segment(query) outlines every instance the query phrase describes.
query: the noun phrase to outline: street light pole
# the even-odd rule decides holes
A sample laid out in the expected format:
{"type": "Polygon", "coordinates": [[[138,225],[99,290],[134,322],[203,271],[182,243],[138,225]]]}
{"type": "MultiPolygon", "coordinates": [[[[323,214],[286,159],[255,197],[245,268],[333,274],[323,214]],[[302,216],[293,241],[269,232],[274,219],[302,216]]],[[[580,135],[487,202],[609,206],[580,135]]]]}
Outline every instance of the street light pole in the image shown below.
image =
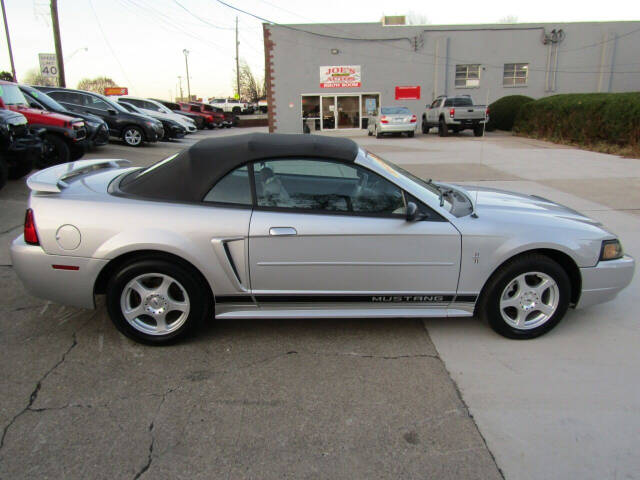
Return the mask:
{"type": "Polygon", "coordinates": [[[239,60],[239,51],[238,28],[238,17],[236,16],[235,34],[236,52],[236,73],[237,99],[240,100],[240,83],[239,60]]]}
{"type": "Polygon", "coordinates": [[[191,101],[190,84],[189,74],[188,65],[188,56],[189,52],[186,48],[185,50],[184,48],[183,53],[185,57],[186,75],[188,94],[188,99],[189,103],[191,101]]]}
{"type": "Polygon", "coordinates": [[[182,81],[182,76],[179,75],[177,78],[178,78],[179,82],[180,97],[182,101],[184,100],[183,93],[182,84],[181,79],[182,81]]]}
{"type": "Polygon", "coordinates": [[[13,81],[17,83],[17,78],[15,70],[11,44],[7,18],[5,9],[4,0],[0,0],[2,11],[4,22],[6,36],[9,55],[12,73],[13,77],[13,81]]]}

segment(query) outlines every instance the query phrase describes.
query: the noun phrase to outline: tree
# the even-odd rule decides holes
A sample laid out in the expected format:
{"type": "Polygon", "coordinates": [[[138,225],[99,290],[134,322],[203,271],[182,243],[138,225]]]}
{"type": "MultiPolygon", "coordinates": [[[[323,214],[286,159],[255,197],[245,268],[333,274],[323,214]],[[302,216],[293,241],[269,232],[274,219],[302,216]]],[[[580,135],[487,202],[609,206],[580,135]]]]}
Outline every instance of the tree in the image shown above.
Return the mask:
{"type": "Polygon", "coordinates": [[[11,72],[5,71],[0,71],[0,80],[6,81],[13,82],[13,76],[11,72]]]}
{"type": "Polygon", "coordinates": [[[117,87],[117,84],[110,78],[105,76],[101,76],[92,79],[88,78],[84,78],[78,82],[77,89],[81,90],[90,91],[101,94],[104,94],[105,88],[108,87],[117,87]]]}
{"type": "Polygon", "coordinates": [[[513,24],[518,23],[518,17],[514,15],[508,15],[506,16],[501,18],[498,23],[505,24],[513,24]]]}
{"type": "MultiPolygon", "coordinates": [[[[265,82],[260,80],[255,77],[250,67],[246,61],[241,59],[240,62],[240,89],[239,96],[244,99],[250,102],[256,102],[266,94],[264,86],[265,82]]],[[[234,73],[234,87],[235,85],[235,71],[234,73]]]]}
{"type": "Polygon", "coordinates": [[[22,78],[22,82],[30,85],[53,86],[57,86],[57,78],[47,77],[43,76],[38,68],[31,68],[22,78]]]}

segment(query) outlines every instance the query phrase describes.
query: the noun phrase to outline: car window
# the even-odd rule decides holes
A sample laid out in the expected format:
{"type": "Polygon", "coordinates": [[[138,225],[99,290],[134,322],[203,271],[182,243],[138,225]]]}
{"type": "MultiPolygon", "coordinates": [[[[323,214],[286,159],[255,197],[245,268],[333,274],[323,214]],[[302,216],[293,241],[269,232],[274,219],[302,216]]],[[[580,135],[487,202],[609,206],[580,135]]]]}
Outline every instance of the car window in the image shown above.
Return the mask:
{"type": "Polygon", "coordinates": [[[386,215],[405,214],[405,205],[402,190],[398,187],[376,174],[359,166],[327,160],[290,159],[255,162],[254,167],[257,206],[332,212],[349,212],[363,214],[386,215]]]}
{"type": "Polygon", "coordinates": [[[85,106],[105,111],[111,107],[107,103],[99,98],[95,97],[91,95],[86,95],[80,94],[83,98],[83,102],[85,106]]]}
{"type": "Polygon", "coordinates": [[[434,100],[431,105],[430,108],[437,108],[441,100],[442,99],[438,98],[434,100]]]}
{"type": "Polygon", "coordinates": [[[445,100],[444,107],[448,107],[453,106],[453,99],[449,98],[445,100]]]}
{"type": "Polygon", "coordinates": [[[461,97],[459,98],[454,98],[453,101],[453,106],[473,106],[473,101],[468,97],[461,97]]]}
{"type": "Polygon", "coordinates": [[[143,108],[143,102],[139,100],[126,97],[122,97],[124,98],[118,99],[119,103],[125,102],[140,108],[143,108]]]}
{"type": "Polygon", "coordinates": [[[76,96],[70,92],[60,91],[52,91],[48,93],[48,95],[58,101],[77,105],[83,104],[76,96]]]}
{"type": "Polygon", "coordinates": [[[382,107],[381,109],[381,113],[389,115],[390,114],[411,115],[411,111],[408,108],[404,107],[382,107]]]}
{"type": "Polygon", "coordinates": [[[247,165],[243,166],[231,172],[222,178],[207,194],[204,199],[205,202],[214,202],[238,205],[252,205],[251,190],[247,165]]]}

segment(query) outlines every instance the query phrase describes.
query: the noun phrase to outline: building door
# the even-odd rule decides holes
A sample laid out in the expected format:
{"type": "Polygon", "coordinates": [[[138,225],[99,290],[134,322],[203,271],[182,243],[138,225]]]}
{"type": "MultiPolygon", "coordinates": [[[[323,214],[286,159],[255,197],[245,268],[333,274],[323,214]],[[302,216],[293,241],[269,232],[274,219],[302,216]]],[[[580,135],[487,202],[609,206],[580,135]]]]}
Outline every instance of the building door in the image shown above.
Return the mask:
{"type": "Polygon", "coordinates": [[[360,128],[360,98],[359,94],[354,96],[337,96],[337,128],[341,129],[348,128],[360,128]]]}
{"type": "Polygon", "coordinates": [[[336,127],[335,96],[322,96],[322,130],[331,129],[335,129],[336,127]]]}

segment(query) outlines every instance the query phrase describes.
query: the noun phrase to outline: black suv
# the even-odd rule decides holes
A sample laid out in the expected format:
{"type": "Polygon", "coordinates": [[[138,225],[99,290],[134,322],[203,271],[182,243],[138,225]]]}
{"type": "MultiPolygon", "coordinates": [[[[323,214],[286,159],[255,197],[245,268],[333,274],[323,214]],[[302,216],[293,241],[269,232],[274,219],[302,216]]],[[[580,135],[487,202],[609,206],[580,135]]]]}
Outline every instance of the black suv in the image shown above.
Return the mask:
{"type": "Polygon", "coordinates": [[[43,140],[44,128],[34,131],[30,130],[25,116],[19,113],[4,109],[0,109],[0,189],[4,186],[8,179],[19,179],[31,171],[38,157],[43,154],[43,140]]]}
{"type": "Polygon", "coordinates": [[[91,92],[54,87],[36,86],[37,89],[47,94],[72,112],[87,113],[95,115],[101,118],[108,124],[110,135],[123,140],[127,145],[137,147],[144,142],[157,142],[164,134],[161,124],[150,119],[128,111],[116,102],[105,96],[91,92]]]}
{"type": "Polygon", "coordinates": [[[18,85],[28,102],[30,107],[62,114],[83,119],[87,130],[87,136],[84,142],[84,147],[91,148],[108,144],[109,137],[109,128],[106,122],[96,115],[69,110],[45,93],[40,91],[33,87],[25,85],[18,85]]]}

